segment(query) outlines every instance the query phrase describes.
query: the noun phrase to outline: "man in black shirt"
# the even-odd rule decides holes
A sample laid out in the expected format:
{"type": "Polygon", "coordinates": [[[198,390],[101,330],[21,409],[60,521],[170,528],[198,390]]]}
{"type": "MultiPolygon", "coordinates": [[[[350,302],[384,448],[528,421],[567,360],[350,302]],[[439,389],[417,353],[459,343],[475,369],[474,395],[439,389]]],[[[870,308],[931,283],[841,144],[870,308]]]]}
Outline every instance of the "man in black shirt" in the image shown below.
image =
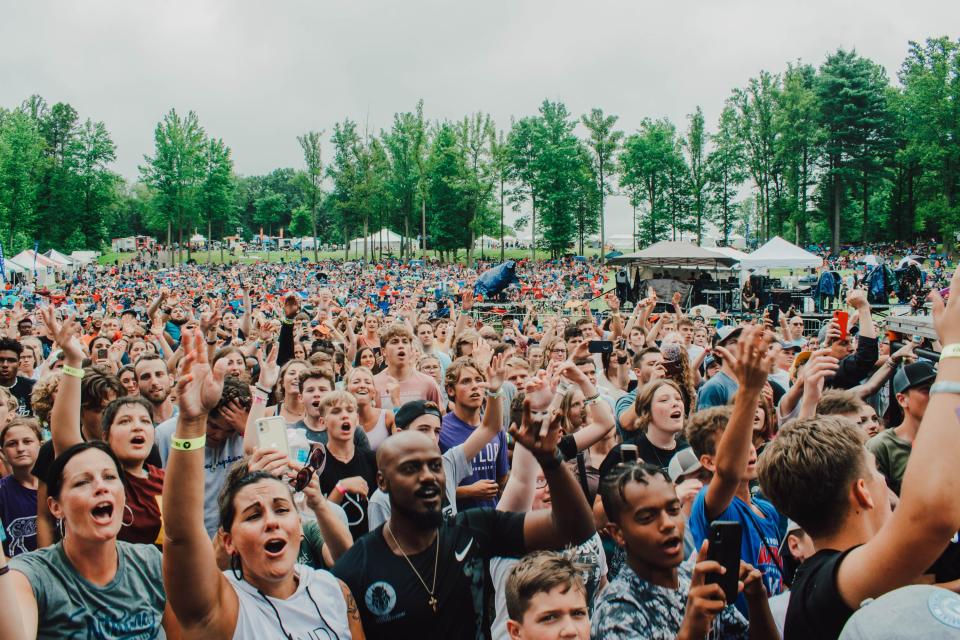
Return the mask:
{"type": "MultiPolygon", "coordinates": [[[[800,566],[793,584],[784,627],[784,640],[815,638],[829,640],[837,638],[848,618],[863,601],[916,581],[933,564],[960,527],[960,476],[956,472],[956,462],[960,457],[957,416],[960,401],[960,296],[951,297],[947,306],[935,291],[932,295],[934,322],[943,349],[937,376],[904,477],[899,505],[892,514],[885,479],[878,471],[872,454],[865,448],[863,431],[846,418],[829,415],[789,422],[766,448],[758,463],[762,489],[780,511],[810,534],[817,552],[800,566]]],[[[960,292],[960,269],[956,271],[950,286],[960,292]]]]}
{"type": "Polygon", "coordinates": [[[512,431],[517,443],[529,449],[539,461],[551,492],[553,508],[526,513],[508,513],[482,508],[461,512],[451,519],[443,520],[441,509],[444,481],[442,458],[436,442],[422,433],[406,431],[389,437],[378,449],[378,488],[391,496],[392,512],[388,521],[356,542],[332,570],[350,587],[358,603],[367,638],[489,638],[490,621],[485,610],[486,561],[493,556],[518,556],[534,549],[554,549],[583,542],[595,532],[591,510],[571,472],[561,463],[556,451],[560,422],[554,419],[547,433],[540,436],[540,425],[533,423],[526,405],[522,431],[512,431]]]}
{"type": "Polygon", "coordinates": [[[19,405],[18,414],[22,416],[32,415],[30,396],[32,392],[35,381],[18,375],[20,356],[23,350],[23,345],[16,339],[5,337],[0,339],[0,384],[8,389],[17,400],[19,405]]]}

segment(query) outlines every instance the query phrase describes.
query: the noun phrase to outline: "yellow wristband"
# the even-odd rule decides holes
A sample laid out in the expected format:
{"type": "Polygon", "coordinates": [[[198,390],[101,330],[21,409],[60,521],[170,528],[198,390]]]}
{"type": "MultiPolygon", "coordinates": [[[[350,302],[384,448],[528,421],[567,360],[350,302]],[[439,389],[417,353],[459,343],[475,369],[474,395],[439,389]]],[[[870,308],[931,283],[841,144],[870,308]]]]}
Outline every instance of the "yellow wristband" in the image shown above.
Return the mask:
{"type": "Polygon", "coordinates": [[[956,358],[960,357],[960,343],[956,343],[943,346],[940,355],[940,359],[951,358],[956,358]]]}
{"type": "Polygon", "coordinates": [[[65,365],[62,368],[63,374],[80,379],[84,377],[85,373],[83,369],[65,365]]]}
{"type": "Polygon", "coordinates": [[[171,447],[174,449],[184,451],[201,450],[205,447],[206,435],[195,438],[183,439],[174,437],[172,438],[171,447]]]}

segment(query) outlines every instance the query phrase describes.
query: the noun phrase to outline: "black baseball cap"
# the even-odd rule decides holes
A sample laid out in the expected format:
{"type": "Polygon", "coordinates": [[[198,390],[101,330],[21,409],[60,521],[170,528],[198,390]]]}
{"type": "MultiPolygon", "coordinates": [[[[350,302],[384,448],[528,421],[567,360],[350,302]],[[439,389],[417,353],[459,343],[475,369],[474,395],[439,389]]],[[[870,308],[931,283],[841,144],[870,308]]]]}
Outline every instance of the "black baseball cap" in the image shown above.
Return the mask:
{"type": "Polygon", "coordinates": [[[922,386],[933,382],[936,377],[936,369],[929,361],[921,360],[920,361],[907,365],[898,369],[894,377],[893,384],[895,393],[903,393],[910,389],[922,386]]]}
{"type": "Polygon", "coordinates": [[[407,429],[414,420],[424,415],[432,415],[442,419],[439,409],[435,403],[423,400],[413,400],[402,405],[395,415],[395,423],[398,428],[403,429],[407,429]]]}

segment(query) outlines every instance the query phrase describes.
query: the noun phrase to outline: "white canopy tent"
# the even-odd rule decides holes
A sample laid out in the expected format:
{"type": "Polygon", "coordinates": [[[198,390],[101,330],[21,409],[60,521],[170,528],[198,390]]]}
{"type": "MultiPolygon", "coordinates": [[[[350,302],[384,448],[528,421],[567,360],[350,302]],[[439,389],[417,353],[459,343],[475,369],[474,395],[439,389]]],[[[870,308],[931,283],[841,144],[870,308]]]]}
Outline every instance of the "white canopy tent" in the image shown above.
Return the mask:
{"type": "Polygon", "coordinates": [[[804,269],[817,268],[823,265],[823,259],[785,240],[778,236],[776,236],[755,251],[740,261],[740,268],[745,271],[751,269],[755,270],[773,268],[804,269]]]}
{"type": "Polygon", "coordinates": [[[3,276],[6,281],[12,280],[15,274],[19,274],[26,275],[27,269],[23,266],[11,260],[4,260],[4,271],[3,276]]]}
{"type": "MultiPolygon", "coordinates": [[[[404,238],[400,235],[386,228],[370,233],[366,238],[360,237],[350,240],[349,247],[350,252],[363,252],[365,239],[368,251],[389,251],[398,252],[404,242],[404,238]]],[[[416,247],[418,242],[414,239],[409,239],[410,246],[416,247]]]]}
{"type": "Polygon", "coordinates": [[[479,249],[481,248],[485,249],[498,248],[500,247],[500,242],[499,238],[495,238],[487,235],[482,235],[474,240],[474,247],[479,249]]]}
{"type": "Polygon", "coordinates": [[[24,250],[12,258],[6,260],[5,262],[14,262],[25,270],[27,278],[35,280],[36,283],[43,286],[55,283],[57,272],[61,272],[66,271],[62,266],[39,253],[36,253],[32,250],[24,250]],[[36,278],[32,276],[36,270],[36,278]]]}
{"type": "Polygon", "coordinates": [[[95,261],[99,256],[101,252],[93,251],[72,251],[69,257],[81,265],[85,265],[95,261]]]}
{"type": "Polygon", "coordinates": [[[43,255],[52,261],[62,266],[62,269],[71,273],[75,272],[78,266],[76,261],[68,256],[54,249],[51,249],[43,254],[43,255]]]}
{"type": "Polygon", "coordinates": [[[708,250],[720,253],[737,261],[740,262],[749,257],[749,254],[732,247],[710,247],[708,250]]]}

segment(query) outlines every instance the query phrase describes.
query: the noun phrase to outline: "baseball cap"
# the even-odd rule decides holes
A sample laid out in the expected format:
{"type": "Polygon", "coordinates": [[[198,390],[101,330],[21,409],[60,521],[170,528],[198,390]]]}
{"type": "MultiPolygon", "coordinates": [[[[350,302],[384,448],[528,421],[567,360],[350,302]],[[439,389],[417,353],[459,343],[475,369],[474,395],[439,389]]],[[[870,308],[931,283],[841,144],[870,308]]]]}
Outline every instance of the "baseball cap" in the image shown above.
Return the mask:
{"type": "Polygon", "coordinates": [[[671,480],[675,483],[683,476],[698,470],[701,468],[701,464],[692,448],[688,447],[677,452],[671,460],[668,466],[668,474],[671,480]]]}
{"type": "Polygon", "coordinates": [[[839,640],[890,640],[910,637],[934,640],[960,637],[960,595],[946,589],[929,585],[911,585],[897,589],[865,603],[850,617],[839,636],[839,640]]]}
{"type": "Polygon", "coordinates": [[[903,393],[909,389],[923,385],[934,380],[936,376],[936,370],[930,362],[922,360],[899,368],[894,376],[893,384],[895,393],[903,393]]]}
{"type": "Polygon", "coordinates": [[[806,343],[806,341],[802,339],[796,339],[798,340],[786,341],[780,341],[780,345],[782,350],[796,350],[798,353],[803,350],[806,343]]]}
{"type": "Polygon", "coordinates": [[[704,370],[708,369],[712,366],[721,364],[719,360],[712,355],[708,355],[704,360],[704,370]]]}
{"type": "Polygon", "coordinates": [[[728,341],[737,338],[742,332],[742,326],[732,326],[726,325],[721,327],[717,331],[717,338],[718,336],[717,344],[722,345],[728,341]]]}
{"type": "Polygon", "coordinates": [[[442,420],[439,409],[435,403],[422,400],[413,400],[402,405],[395,415],[395,423],[398,428],[403,429],[408,428],[413,421],[424,415],[433,415],[442,420]]]}

